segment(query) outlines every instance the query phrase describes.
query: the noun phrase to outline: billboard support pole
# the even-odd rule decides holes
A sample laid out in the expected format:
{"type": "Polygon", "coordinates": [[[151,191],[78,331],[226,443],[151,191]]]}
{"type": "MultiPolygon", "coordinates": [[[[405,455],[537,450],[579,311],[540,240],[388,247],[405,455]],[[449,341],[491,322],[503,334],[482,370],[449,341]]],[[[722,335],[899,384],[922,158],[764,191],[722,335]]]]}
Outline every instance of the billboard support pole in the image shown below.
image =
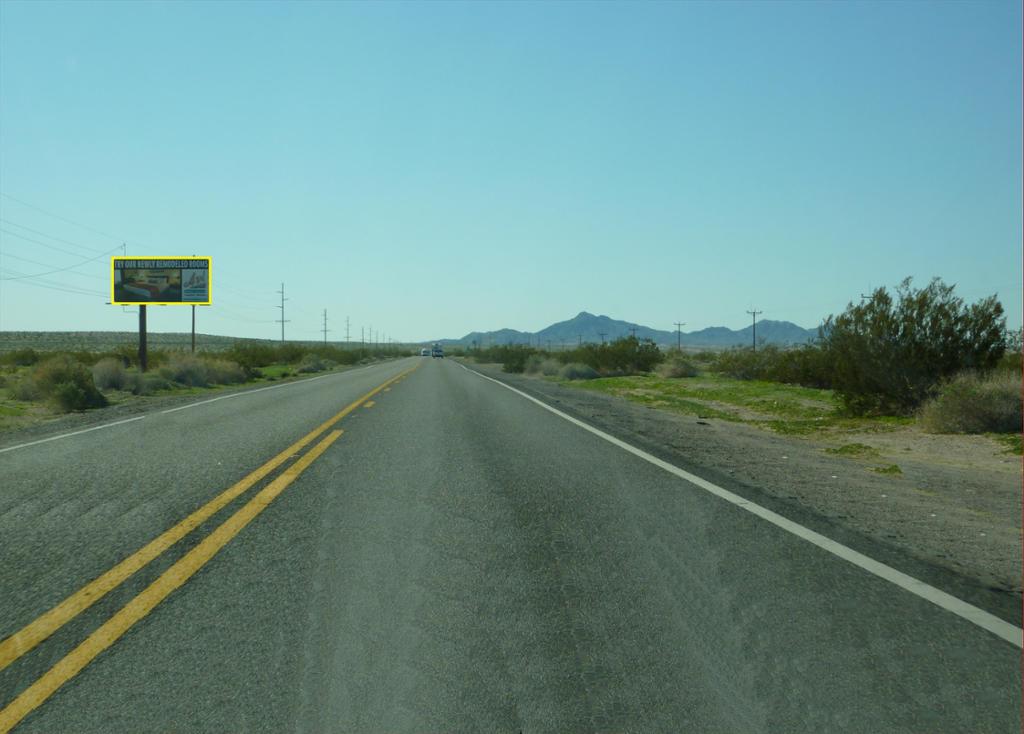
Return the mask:
{"type": "Polygon", "coordinates": [[[139,356],[140,372],[145,372],[147,369],[147,345],[146,322],[146,314],[147,308],[145,304],[139,305],[139,356]]]}
{"type": "Polygon", "coordinates": [[[196,307],[194,304],[191,306],[192,314],[192,320],[191,343],[191,352],[195,354],[195,319],[196,307]]]}

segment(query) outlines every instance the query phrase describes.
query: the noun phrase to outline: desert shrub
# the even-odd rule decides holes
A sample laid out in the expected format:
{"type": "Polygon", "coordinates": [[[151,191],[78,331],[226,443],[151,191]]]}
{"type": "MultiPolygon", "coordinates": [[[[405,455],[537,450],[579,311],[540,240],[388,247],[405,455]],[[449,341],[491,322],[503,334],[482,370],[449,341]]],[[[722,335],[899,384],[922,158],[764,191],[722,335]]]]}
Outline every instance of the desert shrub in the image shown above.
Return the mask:
{"type": "Polygon", "coordinates": [[[149,395],[159,390],[168,389],[173,387],[172,383],[167,379],[158,374],[150,374],[134,372],[126,373],[124,389],[128,390],[136,395],[149,395]]]}
{"type": "Polygon", "coordinates": [[[572,350],[558,353],[558,357],[564,364],[575,363],[586,364],[606,376],[634,374],[640,372],[648,372],[665,359],[665,355],[660,350],[651,340],[639,340],[633,337],[626,337],[607,344],[584,344],[572,350]]]}
{"type": "Polygon", "coordinates": [[[924,403],[918,415],[919,422],[926,431],[934,433],[983,433],[987,432],[1010,433],[1022,431],[1021,381],[1019,375],[1001,370],[984,375],[973,372],[962,373],[943,383],[935,396],[924,403]]]}
{"type": "Polygon", "coordinates": [[[236,363],[221,359],[204,359],[207,372],[207,380],[212,384],[236,384],[245,382],[247,378],[245,371],[236,363]]]}
{"type": "Polygon", "coordinates": [[[554,376],[558,374],[561,367],[561,363],[554,359],[547,357],[540,353],[536,353],[528,356],[525,361],[523,371],[527,374],[542,374],[546,376],[554,376]]]}
{"type": "Polygon", "coordinates": [[[93,365],[92,370],[93,379],[96,386],[101,389],[122,389],[125,383],[126,375],[124,364],[118,359],[108,357],[97,362],[93,365]]]}
{"type": "Polygon", "coordinates": [[[159,375],[167,380],[183,385],[193,387],[204,387],[209,384],[208,373],[206,363],[198,357],[182,354],[176,354],[171,357],[164,366],[160,368],[159,375]]]}
{"type": "Polygon", "coordinates": [[[558,374],[563,378],[570,380],[583,380],[594,379],[600,376],[598,372],[592,367],[586,364],[578,363],[570,363],[562,366],[558,374]]]}
{"type": "Polygon", "coordinates": [[[82,364],[66,355],[57,355],[39,363],[33,370],[31,378],[40,397],[44,398],[56,408],[65,412],[105,406],[108,402],[95,386],[91,372],[82,364]]]}
{"type": "Polygon", "coordinates": [[[30,366],[36,364],[40,359],[40,354],[31,348],[23,348],[10,351],[0,355],[0,359],[3,363],[18,366],[30,366]]]}
{"type": "Polygon", "coordinates": [[[659,365],[656,370],[657,374],[664,378],[686,378],[695,377],[699,374],[695,365],[687,360],[679,357],[674,357],[659,365]]]}
{"type": "Polygon", "coordinates": [[[13,399],[23,401],[33,401],[41,399],[41,395],[30,375],[25,375],[18,378],[12,378],[9,382],[7,389],[9,394],[13,399]]]}
{"type": "Polygon", "coordinates": [[[267,366],[277,361],[275,350],[271,345],[236,343],[223,354],[225,358],[238,364],[244,370],[248,372],[257,368],[267,366]]]}
{"type": "Polygon", "coordinates": [[[309,353],[302,357],[296,370],[298,374],[317,373],[329,369],[328,364],[329,360],[315,354],[309,353]]]}
{"type": "Polygon", "coordinates": [[[1005,344],[1005,351],[999,363],[999,368],[1014,371],[1019,374],[1022,373],[1022,356],[1024,356],[1024,344],[1022,344],[1022,338],[1024,329],[1019,329],[1008,333],[1005,344]]]}
{"type": "Polygon", "coordinates": [[[554,376],[558,375],[562,366],[560,362],[554,359],[547,358],[542,360],[539,369],[542,374],[546,376],[554,376]]]}
{"type": "Polygon", "coordinates": [[[528,355],[523,364],[523,372],[527,374],[536,374],[541,372],[541,366],[544,360],[544,357],[538,353],[528,355]]]}
{"type": "Polygon", "coordinates": [[[850,303],[843,314],[829,317],[819,330],[822,346],[829,354],[834,388],[848,410],[857,414],[880,413],[908,413],[934,394],[940,381],[966,370],[988,371],[998,364],[1006,349],[1006,330],[1002,307],[994,295],[969,306],[953,294],[954,289],[936,278],[923,289],[912,289],[909,277],[896,288],[895,298],[883,288],[876,290],[868,300],[856,305],[850,303]]]}
{"type": "Polygon", "coordinates": [[[800,347],[783,349],[775,345],[766,345],[756,350],[744,347],[739,347],[719,352],[712,363],[715,370],[737,379],[771,381],[817,388],[830,388],[832,372],[831,354],[815,345],[804,345],[800,347]]]}
{"type": "Polygon", "coordinates": [[[492,348],[490,351],[502,362],[504,371],[511,373],[524,373],[526,366],[526,362],[531,355],[535,354],[535,350],[529,347],[517,346],[492,348]]]}

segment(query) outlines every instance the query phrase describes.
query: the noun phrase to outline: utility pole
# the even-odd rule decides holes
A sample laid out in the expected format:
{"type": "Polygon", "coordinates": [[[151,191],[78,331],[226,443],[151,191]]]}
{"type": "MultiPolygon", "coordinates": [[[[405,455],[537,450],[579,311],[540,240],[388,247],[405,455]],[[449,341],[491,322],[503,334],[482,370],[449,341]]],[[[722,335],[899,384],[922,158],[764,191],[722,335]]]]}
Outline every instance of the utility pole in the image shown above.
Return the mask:
{"type": "Polygon", "coordinates": [[[578,337],[578,347],[581,347],[582,345],[582,334],[579,334],[578,337]]]}
{"type": "Polygon", "coordinates": [[[348,316],[346,316],[346,328],[345,332],[346,336],[345,337],[346,343],[348,343],[350,339],[350,320],[348,316]]]}
{"type": "Polygon", "coordinates": [[[605,337],[607,334],[607,332],[599,332],[599,336],[600,336],[602,341],[602,345],[605,344],[605,337]]]}
{"type": "Polygon", "coordinates": [[[323,325],[322,330],[324,337],[324,344],[327,345],[327,332],[330,331],[327,327],[327,309],[324,309],[323,314],[323,325]]]}
{"type": "Polygon", "coordinates": [[[288,320],[284,319],[285,313],[285,301],[287,300],[284,295],[284,283],[282,282],[280,291],[278,292],[281,296],[281,302],[280,306],[276,306],[281,310],[281,317],[278,321],[281,325],[281,338],[282,344],[285,340],[285,329],[284,325],[288,320]]]}
{"type": "Polygon", "coordinates": [[[631,335],[634,340],[636,339],[636,327],[630,327],[629,330],[631,331],[631,335]]]}
{"type": "Polygon", "coordinates": [[[145,304],[139,305],[139,349],[138,354],[139,358],[140,372],[146,372],[148,365],[147,334],[147,314],[146,312],[147,308],[145,304]]]}
{"type": "Polygon", "coordinates": [[[747,313],[753,315],[753,324],[752,341],[753,351],[756,351],[756,316],[764,312],[762,311],[752,310],[748,310],[747,313]]]}
{"type": "MultiPolygon", "coordinates": [[[[191,308],[191,351],[194,355],[195,351],[196,332],[195,325],[195,313],[196,305],[192,303],[191,308]]],[[[195,253],[193,253],[193,257],[195,257],[195,253]]]]}
{"type": "Polygon", "coordinates": [[[685,322],[673,322],[677,327],[677,351],[681,353],[681,327],[687,323],[685,322]]]}
{"type": "Polygon", "coordinates": [[[361,350],[365,348],[365,327],[361,327],[361,338],[360,342],[361,346],[361,350]]]}

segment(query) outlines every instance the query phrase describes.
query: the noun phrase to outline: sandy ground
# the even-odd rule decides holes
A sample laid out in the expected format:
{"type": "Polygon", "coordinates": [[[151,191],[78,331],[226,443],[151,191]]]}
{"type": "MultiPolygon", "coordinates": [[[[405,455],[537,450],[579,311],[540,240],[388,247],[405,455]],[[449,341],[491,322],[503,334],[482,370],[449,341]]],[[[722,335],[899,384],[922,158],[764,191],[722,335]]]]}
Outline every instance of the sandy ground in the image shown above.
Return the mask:
{"type": "Polygon", "coordinates": [[[824,518],[826,527],[867,538],[896,557],[908,556],[926,567],[947,571],[943,578],[955,577],[960,587],[971,587],[1010,619],[1020,624],[1021,578],[1022,458],[1009,453],[997,441],[983,436],[941,436],[925,434],[912,425],[883,432],[847,432],[812,438],[779,435],[765,429],[739,423],[696,418],[638,404],[601,393],[574,388],[539,378],[502,373],[499,365],[468,365],[533,394],[601,428],[713,481],[720,477],[725,488],[751,488],[777,500],[783,514],[824,518]],[[863,456],[839,456],[826,450],[855,442],[876,449],[863,456]],[[896,464],[902,474],[881,474],[874,469],[896,464]]]}

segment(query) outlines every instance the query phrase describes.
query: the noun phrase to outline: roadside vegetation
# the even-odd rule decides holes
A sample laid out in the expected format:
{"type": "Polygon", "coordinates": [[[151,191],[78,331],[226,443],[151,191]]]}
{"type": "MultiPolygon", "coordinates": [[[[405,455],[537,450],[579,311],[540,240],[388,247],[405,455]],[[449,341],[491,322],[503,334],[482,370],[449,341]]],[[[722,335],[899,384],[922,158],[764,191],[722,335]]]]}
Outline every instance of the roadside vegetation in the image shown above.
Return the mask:
{"type": "Polygon", "coordinates": [[[137,348],[133,345],[121,345],[101,351],[84,350],[53,352],[24,347],[0,354],[0,428],[13,427],[57,414],[98,408],[156,394],[171,394],[221,389],[226,386],[281,380],[410,353],[404,350],[379,350],[293,343],[284,344],[237,342],[228,348],[211,352],[201,351],[194,354],[184,351],[155,349],[148,352],[148,370],[144,373],[139,370],[137,348]]]}
{"type": "Polygon", "coordinates": [[[881,287],[861,303],[850,303],[844,313],[826,318],[814,343],[785,348],[772,345],[695,353],[664,352],[652,343],[628,338],[601,345],[585,344],[571,351],[549,352],[528,346],[508,345],[470,351],[466,355],[481,362],[499,362],[507,372],[532,374],[579,384],[582,388],[615,394],[640,403],[693,415],[753,423],[784,433],[804,435],[825,430],[887,430],[912,423],[930,433],[959,433],[1007,436],[1001,443],[1020,454],[1022,421],[1021,400],[1021,333],[1007,333],[1002,305],[992,296],[969,305],[955,295],[954,288],[937,279],[918,289],[907,278],[892,291],[881,287]]]}

